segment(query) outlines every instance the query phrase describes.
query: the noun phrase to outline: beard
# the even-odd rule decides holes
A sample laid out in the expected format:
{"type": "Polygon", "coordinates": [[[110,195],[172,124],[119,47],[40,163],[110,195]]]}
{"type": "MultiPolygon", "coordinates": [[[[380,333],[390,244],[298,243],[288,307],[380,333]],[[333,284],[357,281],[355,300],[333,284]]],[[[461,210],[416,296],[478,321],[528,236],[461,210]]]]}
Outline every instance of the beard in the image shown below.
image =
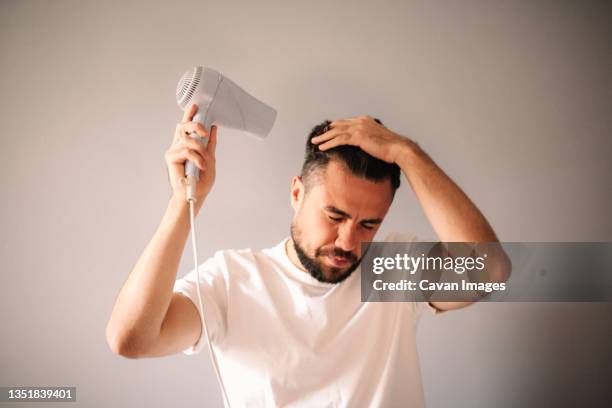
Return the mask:
{"type": "Polygon", "coordinates": [[[330,250],[326,250],[319,248],[315,251],[314,258],[308,255],[303,245],[302,236],[302,232],[300,228],[292,222],[290,230],[294,248],[299,259],[305,269],[309,272],[311,276],[321,282],[328,283],[340,283],[350,276],[354,270],[358,267],[363,258],[357,258],[352,252],[348,252],[338,248],[334,248],[330,250]],[[351,263],[346,267],[342,268],[338,267],[330,267],[323,264],[318,258],[324,256],[335,256],[347,259],[351,263]],[[327,269],[328,275],[324,274],[327,269]]]}

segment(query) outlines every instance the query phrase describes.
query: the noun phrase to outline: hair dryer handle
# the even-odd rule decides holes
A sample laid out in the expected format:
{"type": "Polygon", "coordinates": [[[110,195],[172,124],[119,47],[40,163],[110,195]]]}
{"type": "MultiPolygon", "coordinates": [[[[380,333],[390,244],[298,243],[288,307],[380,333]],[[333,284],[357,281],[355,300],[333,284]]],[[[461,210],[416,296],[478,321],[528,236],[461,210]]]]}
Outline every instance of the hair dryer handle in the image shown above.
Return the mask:
{"type": "MultiPolygon", "coordinates": [[[[193,176],[197,182],[199,178],[200,169],[193,162],[188,160],[185,164],[185,177],[193,176]]],[[[193,122],[197,122],[203,125],[208,132],[210,127],[207,127],[205,121],[206,119],[204,114],[197,112],[193,119],[193,122]]],[[[201,137],[195,133],[191,133],[189,136],[194,139],[204,144],[205,148],[208,144],[209,136],[201,137]]]]}

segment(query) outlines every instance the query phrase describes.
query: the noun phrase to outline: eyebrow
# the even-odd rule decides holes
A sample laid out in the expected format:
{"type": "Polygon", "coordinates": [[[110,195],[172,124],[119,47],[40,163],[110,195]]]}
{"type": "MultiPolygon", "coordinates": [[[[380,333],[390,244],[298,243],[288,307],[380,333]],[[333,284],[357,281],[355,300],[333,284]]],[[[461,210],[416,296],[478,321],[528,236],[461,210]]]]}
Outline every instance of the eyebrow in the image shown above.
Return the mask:
{"type": "MultiPolygon", "coordinates": [[[[341,210],[333,206],[328,206],[324,207],[325,210],[331,212],[349,219],[352,219],[352,216],[344,211],[341,210]]],[[[383,221],[382,220],[381,218],[376,218],[372,219],[368,219],[362,220],[362,223],[375,224],[379,224],[383,221]]]]}

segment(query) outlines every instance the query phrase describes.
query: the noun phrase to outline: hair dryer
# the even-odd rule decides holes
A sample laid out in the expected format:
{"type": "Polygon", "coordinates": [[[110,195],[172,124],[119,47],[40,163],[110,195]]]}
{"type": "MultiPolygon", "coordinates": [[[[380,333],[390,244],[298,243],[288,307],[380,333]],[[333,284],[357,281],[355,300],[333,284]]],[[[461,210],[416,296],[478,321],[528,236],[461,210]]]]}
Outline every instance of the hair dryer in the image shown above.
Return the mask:
{"type": "MultiPolygon", "coordinates": [[[[198,105],[198,109],[192,121],[201,123],[206,130],[210,131],[212,125],[225,127],[243,131],[259,139],[265,138],[269,133],[276,119],[276,110],[263,103],[246,92],[233,82],[215,70],[205,67],[197,66],[184,73],[177,86],[176,93],[178,105],[184,110],[194,103],[198,105]]],[[[200,281],[196,237],[194,225],[195,213],[194,208],[196,183],[199,179],[199,169],[192,161],[186,161],[185,166],[187,200],[189,204],[192,240],[195,265],[199,312],[208,349],[213,367],[221,388],[226,408],[229,407],[229,399],[218,369],[218,364],[212,348],[203,311],[199,282],[200,281]]],[[[192,132],[191,137],[207,145],[209,137],[201,137],[192,132]]]]}
{"type": "MultiPolygon", "coordinates": [[[[276,119],[277,111],[249,94],[228,78],[211,68],[197,66],[184,73],[177,86],[176,95],[178,105],[184,110],[194,103],[198,105],[198,111],[192,120],[202,124],[207,131],[214,125],[243,131],[259,139],[265,138],[269,133],[276,119]]],[[[193,162],[187,161],[185,167],[185,175],[199,181],[199,169],[193,162]]],[[[191,137],[198,139],[204,143],[208,144],[208,137],[203,138],[192,132],[191,137]]]]}

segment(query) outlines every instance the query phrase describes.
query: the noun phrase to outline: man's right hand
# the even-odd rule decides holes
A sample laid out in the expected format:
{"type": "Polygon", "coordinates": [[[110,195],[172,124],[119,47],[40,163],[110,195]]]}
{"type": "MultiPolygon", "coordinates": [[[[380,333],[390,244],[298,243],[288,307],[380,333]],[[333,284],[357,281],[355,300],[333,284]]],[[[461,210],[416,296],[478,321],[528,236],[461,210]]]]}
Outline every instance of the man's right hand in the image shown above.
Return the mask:
{"type": "Polygon", "coordinates": [[[208,131],[199,123],[191,121],[198,109],[197,105],[193,104],[185,111],[181,122],[177,125],[172,144],[165,154],[165,159],[168,169],[169,179],[173,192],[173,199],[186,201],[185,162],[190,159],[200,170],[199,180],[196,186],[196,194],[197,202],[201,205],[203,200],[211,190],[214,183],[216,171],[215,154],[217,139],[217,127],[212,125],[210,134],[208,146],[193,138],[189,134],[194,132],[202,137],[209,136],[208,131]]]}

